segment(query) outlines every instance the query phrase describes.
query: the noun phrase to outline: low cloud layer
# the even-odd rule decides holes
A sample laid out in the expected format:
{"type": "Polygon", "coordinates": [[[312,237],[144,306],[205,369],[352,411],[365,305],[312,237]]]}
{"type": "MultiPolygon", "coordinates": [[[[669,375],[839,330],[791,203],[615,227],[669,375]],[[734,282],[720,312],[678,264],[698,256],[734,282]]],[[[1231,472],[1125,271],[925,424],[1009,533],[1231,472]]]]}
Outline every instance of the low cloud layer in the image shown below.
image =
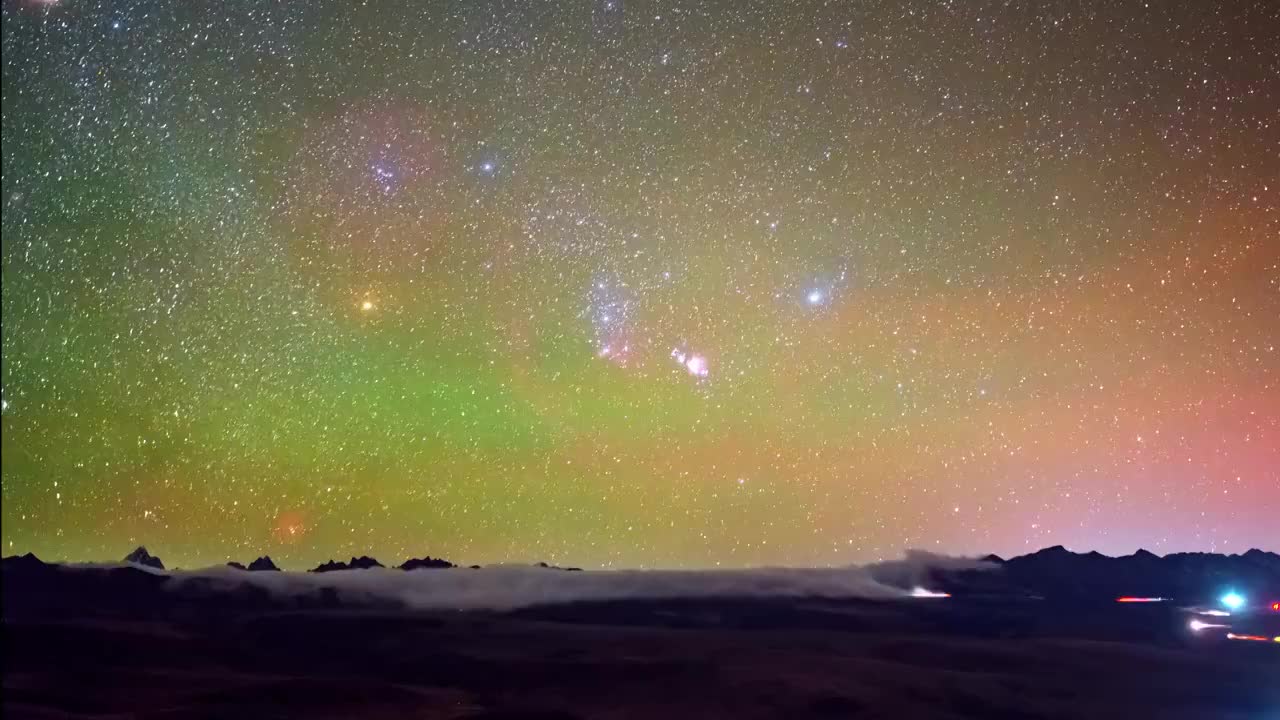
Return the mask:
{"type": "Polygon", "coordinates": [[[343,600],[354,602],[372,600],[395,601],[416,609],[480,609],[507,610],[532,606],[587,601],[670,598],[741,597],[893,598],[910,596],[912,589],[926,585],[930,569],[979,569],[987,566],[982,561],[911,552],[902,560],[862,567],[810,569],[786,568],[699,571],[639,570],[569,572],[528,566],[496,566],[476,570],[462,569],[405,571],[380,568],[323,573],[273,572],[248,572],[224,567],[166,573],[181,584],[196,579],[230,587],[243,583],[254,585],[281,597],[313,595],[329,587],[343,600]]]}

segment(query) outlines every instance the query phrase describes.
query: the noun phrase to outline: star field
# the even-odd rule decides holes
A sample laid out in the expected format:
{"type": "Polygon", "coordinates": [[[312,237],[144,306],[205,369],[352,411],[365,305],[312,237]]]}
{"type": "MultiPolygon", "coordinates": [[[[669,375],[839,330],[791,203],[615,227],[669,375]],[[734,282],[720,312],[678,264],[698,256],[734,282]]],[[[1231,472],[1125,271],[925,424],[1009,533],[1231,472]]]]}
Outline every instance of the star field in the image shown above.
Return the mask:
{"type": "Polygon", "coordinates": [[[1274,548],[1280,471],[1280,20],[1269,2],[1150,3],[1141,0],[780,2],[186,2],[3,0],[3,551],[73,559],[117,559],[139,543],[184,567],[269,554],[286,568],[362,553],[393,561],[429,553],[463,562],[546,561],[592,568],[839,564],[895,556],[904,548],[1009,554],[1054,544],[1111,552],[1274,548]]]}

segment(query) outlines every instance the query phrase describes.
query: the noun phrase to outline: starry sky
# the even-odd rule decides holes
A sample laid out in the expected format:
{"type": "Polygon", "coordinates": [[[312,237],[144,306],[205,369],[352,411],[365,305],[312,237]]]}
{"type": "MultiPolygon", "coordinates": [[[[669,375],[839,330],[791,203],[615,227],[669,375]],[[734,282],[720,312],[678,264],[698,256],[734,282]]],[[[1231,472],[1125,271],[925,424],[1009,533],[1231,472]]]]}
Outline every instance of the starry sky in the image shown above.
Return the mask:
{"type": "Polygon", "coordinates": [[[389,563],[428,553],[462,562],[545,561],[591,567],[834,565],[897,556],[903,548],[1011,555],[1054,544],[1101,552],[1275,549],[1280,467],[1280,21],[1271,2],[818,0],[149,2],[142,0],[3,0],[3,547],[52,559],[117,559],[138,544],[183,567],[270,555],[286,568],[367,552],[389,563]]]}

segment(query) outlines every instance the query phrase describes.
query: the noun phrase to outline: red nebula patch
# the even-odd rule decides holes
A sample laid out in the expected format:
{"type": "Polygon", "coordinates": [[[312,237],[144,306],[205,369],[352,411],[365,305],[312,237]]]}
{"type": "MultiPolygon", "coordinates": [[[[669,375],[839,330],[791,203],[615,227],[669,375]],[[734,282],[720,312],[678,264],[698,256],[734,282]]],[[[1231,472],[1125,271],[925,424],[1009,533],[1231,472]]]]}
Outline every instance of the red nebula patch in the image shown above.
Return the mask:
{"type": "Polygon", "coordinates": [[[290,544],[299,540],[304,536],[307,530],[304,513],[296,510],[280,512],[275,519],[272,531],[273,538],[279,543],[290,544]]]}

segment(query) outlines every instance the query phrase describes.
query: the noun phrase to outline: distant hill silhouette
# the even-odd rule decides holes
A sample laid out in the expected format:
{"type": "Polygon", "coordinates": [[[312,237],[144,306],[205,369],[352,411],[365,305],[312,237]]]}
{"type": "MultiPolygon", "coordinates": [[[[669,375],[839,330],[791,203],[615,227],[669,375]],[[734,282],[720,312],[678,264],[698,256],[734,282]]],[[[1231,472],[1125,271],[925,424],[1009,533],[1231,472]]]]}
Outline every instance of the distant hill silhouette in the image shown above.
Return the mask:
{"type": "Polygon", "coordinates": [[[250,563],[247,567],[240,563],[233,561],[226,564],[236,569],[251,571],[278,571],[281,569],[277,567],[269,556],[262,556],[250,563]]]}
{"type": "Polygon", "coordinates": [[[123,559],[123,562],[136,564],[163,570],[164,566],[160,558],[151,555],[144,546],[140,546],[123,559]]]}
{"type": "Polygon", "coordinates": [[[6,617],[11,613],[21,613],[83,616],[87,610],[131,614],[148,614],[173,601],[160,590],[170,579],[167,575],[144,570],[132,561],[121,567],[67,568],[57,564],[46,564],[31,553],[20,557],[6,557],[0,564],[0,589],[3,593],[3,610],[6,617]]]}
{"type": "Polygon", "coordinates": [[[1204,553],[1175,553],[1161,557],[1143,549],[1129,556],[1109,557],[1096,552],[1074,553],[1061,546],[1054,546],[1034,553],[1005,560],[992,555],[984,559],[996,566],[995,571],[965,571],[936,573],[932,579],[938,588],[952,592],[973,592],[1018,593],[1056,598],[1113,598],[1125,595],[1203,601],[1212,600],[1225,589],[1232,588],[1251,595],[1280,593],[1280,555],[1255,549],[1236,555],[1204,553]]]}
{"type": "Polygon", "coordinates": [[[538,562],[534,566],[541,568],[566,571],[571,572],[579,572],[583,569],[579,567],[563,567],[549,564],[545,562],[538,562]]]}
{"type": "Polygon", "coordinates": [[[410,571],[420,569],[447,569],[456,567],[453,563],[439,558],[433,558],[429,556],[421,559],[409,559],[402,564],[397,568],[406,571],[410,571]]]}
{"type": "Polygon", "coordinates": [[[353,557],[349,563],[345,563],[331,560],[318,566],[309,572],[319,573],[358,569],[383,568],[384,566],[375,559],[367,556],[362,556],[358,558],[353,557]]]}
{"type": "Polygon", "coordinates": [[[253,561],[248,567],[248,570],[253,571],[279,571],[279,568],[277,567],[269,556],[263,556],[253,561]]]}
{"type": "Polygon", "coordinates": [[[10,556],[3,558],[3,573],[13,573],[16,577],[30,574],[43,574],[51,571],[58,566],[45,563],[32,553],[29,552],[21,556],[10,556]]]}

